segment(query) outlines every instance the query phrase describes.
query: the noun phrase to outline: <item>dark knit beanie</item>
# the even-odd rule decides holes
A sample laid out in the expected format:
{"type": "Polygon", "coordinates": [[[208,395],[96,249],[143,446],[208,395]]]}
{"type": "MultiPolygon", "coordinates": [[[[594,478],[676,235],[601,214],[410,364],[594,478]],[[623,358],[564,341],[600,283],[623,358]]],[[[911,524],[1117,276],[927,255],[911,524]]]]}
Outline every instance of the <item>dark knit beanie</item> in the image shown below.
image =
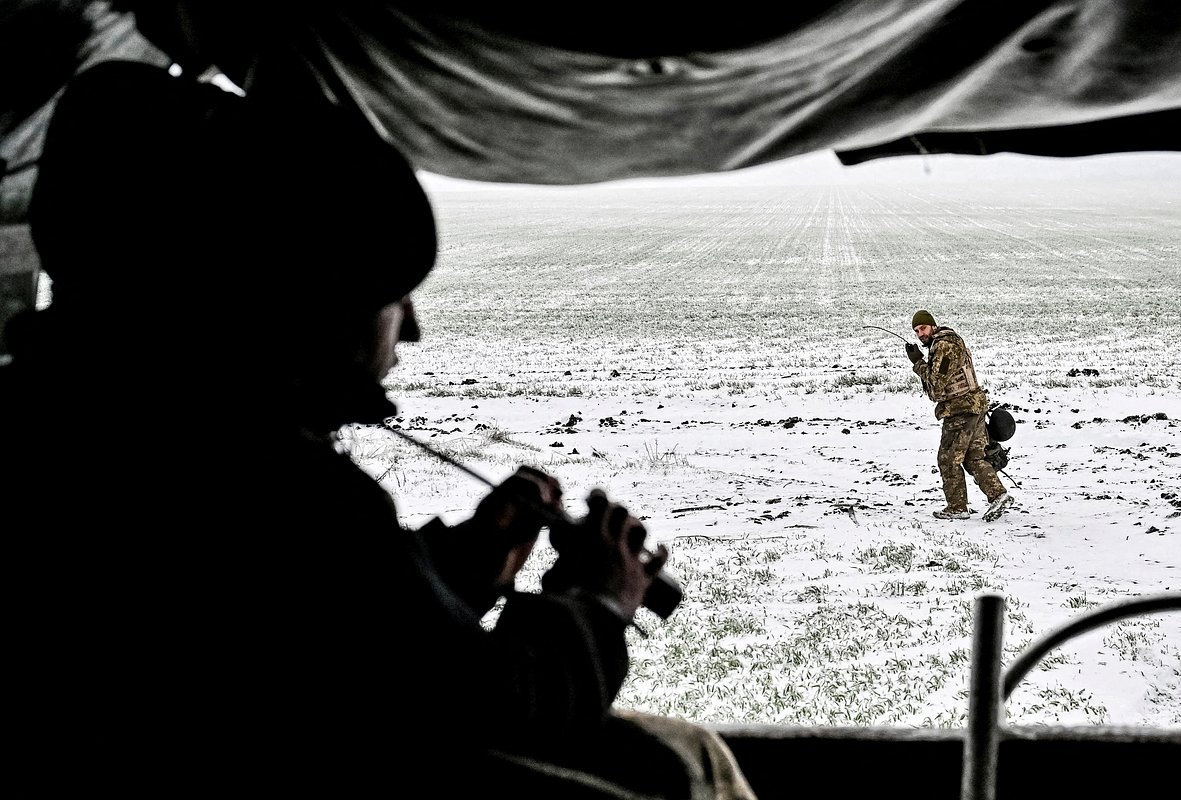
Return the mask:
{"type": "Polygon", "coordinates": [[[409,163],[366,125],[330,106],[289,108],[262,105],[210,86],[176,78],[160,67],[107,60],[74,77],[58,104],[48,132],[29,214],[32,234],[44,267],[53,281],[53,303],[73,295],[110,314],[126,314],[149,305],[202,307],[201,320],[214,321],[236,303],[260,323],[269,318],[285,325],[294,319],[313,337],[336,330],[343,320],[363,319],[417,287],[436,263],[436,230],[429,202],[409,163]]]}
{"type": "Polygon", "coordinates": [[[912,319],[912,329],[921,325],[927,325],[935,327],[936,323],[934,318],[930,312],[925,310],[919,310],[914,315],[912,319]]]}

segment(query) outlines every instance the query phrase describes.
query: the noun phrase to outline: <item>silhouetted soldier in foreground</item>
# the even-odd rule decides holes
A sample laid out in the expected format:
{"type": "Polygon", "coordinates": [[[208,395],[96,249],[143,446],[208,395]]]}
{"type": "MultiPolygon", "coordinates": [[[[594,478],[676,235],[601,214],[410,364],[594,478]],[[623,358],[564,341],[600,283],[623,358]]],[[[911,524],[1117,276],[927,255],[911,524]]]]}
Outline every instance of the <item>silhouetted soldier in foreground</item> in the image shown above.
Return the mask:
{"type": "Polygon", "coordinates": [[[597,491],[587,496],[587,514],[560,532],[570,540],[540,593],[516,593],[512,585],[549,515],[561,510],[561,487],[549,476],[523,468],[490,493],[466,523],[403,530],[392,498],[342,450],[335,431],[347,423],[378,424],[396,413],[379,382],[396,361],[396,344],[419,337],[410,295],[435,264],[436,235],[431,208],[409,165],[367,127],[329,105],[291,104],[277,94],[243,98],[142,65],[104,63],[79,76],[63,96],[49,131],[31,211],[34,238],[55,290],[52,305],[38,314],[17,374],[21,413],[5,420],[6,461],[25,514],[22,527],[9,529],[16,624],[9,646],[18,767],[49,794],[116,792],[121,798],[213,793],[430,796],[751,798],[751,791],[719,736],[687,722],[611,710],[629,665],[625,631],[668,551],[646,552],[641,522],[597,491]],[[501,595],[508,598],[491,632],[480,621],[501,595]]]}

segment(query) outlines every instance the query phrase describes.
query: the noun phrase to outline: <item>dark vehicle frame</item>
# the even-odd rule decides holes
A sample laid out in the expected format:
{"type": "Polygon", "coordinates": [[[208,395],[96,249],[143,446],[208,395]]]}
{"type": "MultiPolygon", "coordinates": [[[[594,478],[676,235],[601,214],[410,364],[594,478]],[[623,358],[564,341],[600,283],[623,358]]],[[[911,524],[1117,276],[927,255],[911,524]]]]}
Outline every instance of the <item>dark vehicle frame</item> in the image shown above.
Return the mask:
{"type": "MultiPolygon", "coordinates": [[[[472,181],[561,185],[730,171],[827,150],[848,166],[888,157],[1011,152],[1064,158],[1109,153],[1181,150],[1181,4],[1174,0],[1021,0],[917,0],[727,4],[670,10],[615,2],[546,10],[475,4],[341,0],[293,3],[6,0],[0,8],[0,75],[21,75],[0,93],[0,324],[37,302],[39,265],[27,233],[26,216],[41,140],[58,93],[72,76],[103,59],[134,59],[244,86],[318,93],[362,113],[420,170],[472,181]]],[[[1026,673],[1052,648],[1088,629],[1127,617],[1181,608],[1181,592],[1130,598],[1085,613],[1036,642],[1007,667],[1001,663],[1002,596],[987,593],[976,598],[968,723],[964,730],[719,725],[760,797],[942,798],[1023,800],[1051,796],[1087,800],[1175,793],[1181,782],[1181,729],[1007,726],[1003,703],[1026,673]]],[[[10,356],[0,335],[0,360],[10,356]]]]}

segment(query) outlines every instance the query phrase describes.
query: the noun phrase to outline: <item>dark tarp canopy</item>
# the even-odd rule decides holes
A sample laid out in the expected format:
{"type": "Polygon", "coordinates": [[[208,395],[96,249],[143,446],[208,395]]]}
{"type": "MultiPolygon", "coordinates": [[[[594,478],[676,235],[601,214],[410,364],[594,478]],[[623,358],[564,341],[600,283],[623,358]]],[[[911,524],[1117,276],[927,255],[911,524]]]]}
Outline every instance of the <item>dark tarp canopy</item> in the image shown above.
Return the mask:
{"type": "Polygon", "coordinates": [[[542,13],[471,11],[476,4],[365,2],[358,0],[280,3],[5,0],[0,18],[0,59],[5,77],[0,102],[0,154],[7,162],[3,191],[4,222],[20,221],[51,99],[73,72],[101,58],[128,58],[219,69],[240,85],[250,82],[250,65],[273,55],[272,83],[283,83],[284,71],[311,68],[325,91],[363,110],[418,169],[456,178],[514,183],[571,184],[734,170],[830,149],[846,164],[901,154],[1018,152],[1052,156],[1179,149],[1181,110],[1181,4],[1173,0],[811,0],[786,4],[707,5],[698,10],[606,3],[542,13]]]}
{"type": "MultiPolygon", "coordinates": [[[[1009,152],[1056,156],[1181,149],[1181,5],[1177,0],[856,0],[674,6],[603,3],[542,12],[472,10],[479,4],[317,0],[277,3],[116,0],[0,0],[0,156],[6,169],[0,188],[0,227],[23,224],[43,133],[56,95],[73,74],[100,60],[119,58],[180,65],[190,75],[221,73],[249,91],[321,92],[363,114],[421,171],[477,181],[564,185],[730,171],[829,149],[846,165],[888,156],[927,153],[987,154],[1009,152]]],[[[0,241],[0,260],[15,248],[0,241]]]]}

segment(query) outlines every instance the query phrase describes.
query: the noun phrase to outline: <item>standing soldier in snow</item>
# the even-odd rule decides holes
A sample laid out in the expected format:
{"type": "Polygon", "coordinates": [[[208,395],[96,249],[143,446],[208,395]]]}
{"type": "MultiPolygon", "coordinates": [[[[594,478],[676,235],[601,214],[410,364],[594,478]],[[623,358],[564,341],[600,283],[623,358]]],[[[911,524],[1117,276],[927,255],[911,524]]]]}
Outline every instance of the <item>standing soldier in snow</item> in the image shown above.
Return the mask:
{"type": "Polygon", "coordinates": [[[929,359],[925,360],[919,345],[906,343],[906,353],[928,396],[935,404],[935,417],[942,422],[942,434],[937,458],[947,507],[932,514],[939,519],[969,519],[965,470],[971,475],[990,503],[983,516],[984,521],[996,520],[1012,500],[984,455],[988,441],[985,422],[989,399],[977,380],[970,351],[963,340],[952,328],[938,325],[930,312],[919,309],[912,318],[912,328],[924,347],[930,350],[929,359]]]}

